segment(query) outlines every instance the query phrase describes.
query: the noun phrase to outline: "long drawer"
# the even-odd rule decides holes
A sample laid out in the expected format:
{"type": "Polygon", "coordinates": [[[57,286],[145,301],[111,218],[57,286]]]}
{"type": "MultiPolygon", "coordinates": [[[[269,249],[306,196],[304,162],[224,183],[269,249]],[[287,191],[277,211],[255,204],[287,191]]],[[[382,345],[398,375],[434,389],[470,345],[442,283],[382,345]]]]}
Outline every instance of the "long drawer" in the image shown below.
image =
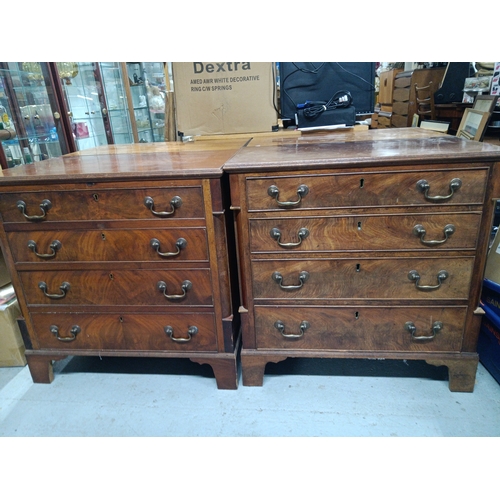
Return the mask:
{"type": "Polygon", "coordinates": [[[247,189],[248,207],[250,211],[262,211],[287,208],[292,209],[296,208],[305,209],[379,206],[400,207],[440,204],[482,204],[484,200],[487,173],[487,169],[465,170],[427,171],[422,166],[423,171],[380,173],[359,172],[350,174],[310,175],[301,175],[261,178],[256,177],[247,179],[247,189]]]}
{"type": "Polygon", "coordinates": [[[128,270],[110,270],[91,270],[29,271],[19,273],[28,305],[92,305],[97,306],[110,305],[153,306],[157,305],[202,306],[213,306],[213,301],[210,269],[162,269],[146,270],[142,269],[128,270]]]}
{"type": "Polygon", "coordinates": [[[16,263],[24,262],[103,261],[145,261],[156,262],[185,261],[208,261],[207,238],[205,227],[191,228],[179,228],[133,229],[122,230],[116,229],[88,230],[80,229],[56,231],[13,231],[6,233],[16,263]]]}
{"type": "Polygon", "coordinates": [[[252,266],[253,297],[257,300],[293,300],[356,299],[435,300],[439,299],[468,300],[474,257],[458,258],[395,258],[380,259],[313,259],[253,260],[252,266]]]}
{"type": "Polygon", "coordinates": [[[217,351],[217,344],[213,314],[208,313],[142,314],[104,314],[94,313],[90,314],[32,313],[31,317],[35,330],[36,340],[40,349],[74,349],[81,350],[88,349],[100,351],[108,350],[151,351],[217,351]]]}
{"type": "Polygon", "coordinates": [[[292,217],[280,218],[253,219],[249,220],[250,230],[250,249],[252,253],[265,252],[300,251],[315,252],[389,250],[389,251],[430,249],[434,251],[442,249],[446,250],[457,249],[475,249],[481,217],[479,213],[453,213],[451,214],[400,214],[376,216],[351,216],[296,218],[292,217]]]}
{"type": "Polygon", "coordinates": [[[200,186],[182,187],[122,189],[102,189],[79,191],[62,191],[50,190],[41,192],[3,193],[0,202],[0,209],[4,222],[23,222],[28,223],[48,221],[78,221],[116,219],[117,220],[134,219],[181,218],[204,218],[203,194],[200,186]]]}
{"type": "Polygon", "coordinates": [[[277,307],[255,306],[255,328],[257,349],[313,349],[388,351],[448,351],[455,352],[460,350],[467,307],[362,307],[277,307]]]}

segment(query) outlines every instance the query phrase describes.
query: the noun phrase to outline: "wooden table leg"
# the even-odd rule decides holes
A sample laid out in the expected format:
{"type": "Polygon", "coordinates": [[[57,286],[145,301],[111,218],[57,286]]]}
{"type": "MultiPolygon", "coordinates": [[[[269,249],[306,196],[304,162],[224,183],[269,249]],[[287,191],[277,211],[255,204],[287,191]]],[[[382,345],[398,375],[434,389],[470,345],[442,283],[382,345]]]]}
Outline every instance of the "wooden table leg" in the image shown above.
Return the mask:
{"type": "Polygon", "coordinates": [[[54,377],[53,369],[52,364],[52,358],[44,355],[26,354],[27,363],[34,383],[44,383],[49,384],[53,381],[54,377]]]}
{"type": "Polygon", "coordinates": [[[426,362],[435,366],[447,366],[449,375],[449,389],[453,392],[473,392],[475,384],[478,361],[478,356],[476,355],[471,357],[459,359],[428,359],[426,362]]]}
{"type": "Polygon", "coordinates": [[[244,386],[262,386],[264,377],[265,367],[268,362],[272,362],[276,363],[287,359],[287,356],[271,356],[250,354],[246,354],[243,349],[241,353],[242,375],[242,382],[244,386]]]}
{"type": "Polygon", "coordinates": [[[212,367],[216,381],[218,389],[233,390],[237,389],[238,385],[238,374],[236,361],[236,357],[209,357],[205,358],[201,357],[190,358],[191,361],[201,364],[208,364],[212,367]]]}

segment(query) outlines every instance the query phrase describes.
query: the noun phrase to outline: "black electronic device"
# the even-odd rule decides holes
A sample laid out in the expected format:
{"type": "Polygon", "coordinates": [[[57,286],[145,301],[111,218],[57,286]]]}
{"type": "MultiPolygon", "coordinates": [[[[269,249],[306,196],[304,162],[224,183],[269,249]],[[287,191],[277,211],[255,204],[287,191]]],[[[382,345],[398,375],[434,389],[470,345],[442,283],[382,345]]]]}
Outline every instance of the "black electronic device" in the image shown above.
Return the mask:
{"type": "Polygon", "coordinates": [[[435,104],[445,104],[455,102],[462,102],[465,79],[473,76],[474,70],[470,62],[449,62],[448,64],[439,89],[434,94],[434,100],[435,104]]]}
{"type": "MultiPolygon", "coordinates": [[[[298,116],[303,114],[297,111],[303,109],[306,102],[320,102],[327,103],[339,92],[344,92],[350,94],[352,101],[350,105],[354,107],[356,116],[373,113],[375,96],[375,62],[279,62],[280,80],[280,112],[284,127],[298,124],[298,116]]],[[[330,113],[330,116],[336,116],[340,113],[330,113]]]]}

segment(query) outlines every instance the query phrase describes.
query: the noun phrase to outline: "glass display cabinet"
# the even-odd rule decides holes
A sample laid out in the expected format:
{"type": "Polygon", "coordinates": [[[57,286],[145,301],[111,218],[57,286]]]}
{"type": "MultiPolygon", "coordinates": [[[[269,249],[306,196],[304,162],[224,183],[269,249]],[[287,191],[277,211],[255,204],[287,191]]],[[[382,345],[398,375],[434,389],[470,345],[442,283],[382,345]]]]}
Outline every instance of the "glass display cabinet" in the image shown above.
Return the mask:
{"type": "Polygon", "coordinates": [[[0,62],[0,163],[3,169],[22,164],[31,163],[58,156],[74,151],[74,146],[65,124],[65,111],[60,101],[57,97],[57,86],[48,63],[11,62],[0,62]]]}
{"type": "Polygon", "coordinates": [[[164,62],[126,62],[123,71],[125,77],[129,102],[129,110],[133,126],[135,142],[165,142],[165,81],[164,62]]]}
{"type": "Polygon", "coordinates": [[[133,143],[134,139],[128,110],[126,93],[124,87],[122,72],[120,64],[115,62],[98,63],[94,62],[79,62],[69,63],[60,62],[55,63],[64,93],[66,103],[70,113],[72,132],[76,142],[77,151],[107,144],[124,143],[133,143]]]}
{"type": "Polygon", "coordinates": [[[116,62],[101,62],[99,65],[100,73],[104,90],[104,94],[107,105],[107,115],[111,128],[112,139],[115,144],[126,144],[133,143],[134,139],[130,117],[128,110],[127,97],[120,63],[116,62]]]}
{"type": "Polygon", "coordinates": [[[56,66],[71,121],[71,128],[76,144],[76,149],[81,150],[108,144],[109,140],[112,144],[111,131],[107,117],[107,111],[103,96],[103,90],[96,71],[95,63],[87,62],[57,62],[56,66]]]}

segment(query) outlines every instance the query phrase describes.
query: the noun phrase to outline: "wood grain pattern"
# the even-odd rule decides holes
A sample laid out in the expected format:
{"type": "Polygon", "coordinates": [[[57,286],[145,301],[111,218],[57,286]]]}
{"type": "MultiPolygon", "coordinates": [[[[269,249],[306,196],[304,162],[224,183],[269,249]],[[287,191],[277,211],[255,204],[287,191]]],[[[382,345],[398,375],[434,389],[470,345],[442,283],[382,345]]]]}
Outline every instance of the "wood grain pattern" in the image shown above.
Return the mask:
{"type": "Polygon", "coordinates": [[[98,352],[109,350],[134,351],[151,351],[159,354],[162,350],[173,351],[217,351],[217,344],[214,332],[214,316],[210,313],[140,314],[127,312],[120,314],[50,313],[32,313],[31,317],[35,326],[35,333],[39,348],[61,350],[91,350],[98,352]],[[178,343],[172,340],[165,332],[165,326],[171,326],[174,331],[174,336],[187,338],[188,328],[195,325],[198,329],[198,333],[194,334],[189,342],[178,343]],[[81,329],[74,341],[59,341],[51,331],[52,324],[58,327],[60,338],[69,337],[71,328],[77,324],[81,329]]]}
{"type": "Polygon", "coordinates": [[[130,229],[110,229],[96,230],[80,229],[76,228],[71,231],[42,231],[8,232],[7,236],[16,262],[43,263],[64,262],[118,261],[123,262],[130,261],[159,262],[208,261],[207,237],[205,228],[180,228],[130,229]],[[150,245],[153,238],[159,239],[161,252],[176,252],[176,243],[179,238],[184,238],[188,244],[181,250],[177,256],[171,257],[163,257],[150,245]],[[38,257],[28,246],[28,241],[35,241],[38,254],[51,254],[50,245],[55,240],[60,242],[61,246],[52,259],[38,257]]]}
{"type": "Polygon", "coordinates": [[[397,206],[405,207],[418,206],[431,206],[437,203],[425,199],[424,195],[417,187],[417,183],[424,178],[430,185],[429,196],[446,196],[451,193],[450,186],[451,179],[459,178],[463,184],[449,199],[438,204],[443,205],[468,204],[482,204],[484,200],[485,184],[489,169],[473,170],[457,169],[438,171],[386,172],[381,173],[363,172],[348,174],[307,175],[307,174],[282,177],[250,178],[247,182],[248,207],[250,211],[282,210],[303,210],[315,208],[340,208],[344,207],[397,206]],[[298,201],[297,188],[305,184],[309,190],[296,207],[285,209],[279,207],[275,199],[268,194],[268,188],[274,184],[279,190],[279,201],[298,201]]]}
{"type": "Polygon", "coordinates": [[[350,259],[264,260],[252,262],[252,273],[253,293],[255,300],[317,301],[335,299],[374,299],[379,301],[400,300],[434,301],[438,299],[459,300],[468,301],[474,258],[404,258],[396,257],[381,259],[354,258],[350,259]],[[420,291],[415,285],[415,281],[408,278],[409,272],[415,270],[420,275],[419,286],[438,286],[439,282],[437,276],[444,269],[449,275],[436,290],[420,291]],[[277,270],[283,277],[283,286],[300,285],[299,274],[305,270],[309,276],[301,288],[296,290],[282,289],[272,276],[277,270]]]}
{"type": "Polygon", "coordinates": [[[105,270],[80,270],[19,272],[28,305],[40,305],[49,304],[55,307],[74,305],[90,305],[99,306],[112,305],[135,306],[210,306],[214,303],[212,291],[212,284],[209,269],[187,269],[159,268],[152,270],[116,270],[109,268],[105,270]],[[166,295],[183,295],[182,283],[188,279],[193,284],[183,298],[173,299],[166,298],[158,288],[157,283],[162,280],[166,285],[166,295]],[[69,283],[70,287],[63,298],[48,298],[39,287],[40,282],[47,283],[47,294],[61,294],[60,285],[65,282],[69,283]]]}
{"type": "Polygon", "coordinates": [[[467,311],[467,307],[386,307],[371,308],[362,306],[344,307],[275,307],[255,306],[257,349],[333,349],[344,350],[355,349],[373,351],[406,351],[410,352],[437,351],[458,352],[461,346],[465,316],[467,311]],[[431,341],[412,341],[410,333],[405,328],[405,323],[412,321],[417,329],[417,335],[430,336],[433,323],[440,320],[443,324],[443,330],[431,341]],[[301,339],[285,339],[273,325],[279,320],[284,322],[286,334],[299,334],[301,321],[307,321],[310,325],[301,339]]]}
{"type": "Polygon", "coordinates": [[[472,213],[455,213],[451,214],[400,215],[337,217],[327,217],[256,219],[250,219],[250,248],[252,253],[267,252],[280,252],[284,251],[270,234],[272,229],[277,228],[282,234],[281,243],[299,243],[298,234],[301,228],[307,228],[309,234],[300,245],[287,249],[287,253],[308,252],[363,251],[388,250],[392,251],[405,250],[422,250],[436,252],[455,249],[474,249],[476,245],[481,215],[472,213]],[[431,248],[421,242],[419,237],[413,235],[413,228],[419,224],[423,225],[426,231],[425,240],[440,241],[445,239],[444,228],[449,224],[453,224],[456,230],[444,243],[431,248]]]}
{"type": "Polygon", "coordinates": [[[165,217],[170,219],[183,218],[204,218],[203,201],[201,189],[197,187],[181,187],[175,188],[154,189],[156,188],[116,189],[98,189],[86,191],[54,191],[48,190],[42,193],[4,193],[0,200],[0,209],[4,222],[13,222],[24,223],[32,226],[54,221],[67,221],[141,219],[158,219],[144,203],[144,198],[148,196],[154,199],[154,210],[158,212],[172,212],[171,201],[176,195],[181,198],[183,204],[170,215],[165,217]],[[26,211],[28,215],[38,215],[42,213],[38,205],[45,199],[51,200],[52,205],[43,221],[34,223],[26,219],[17,207],[17,202],[22,199],[27,205],[26,211]]]}

